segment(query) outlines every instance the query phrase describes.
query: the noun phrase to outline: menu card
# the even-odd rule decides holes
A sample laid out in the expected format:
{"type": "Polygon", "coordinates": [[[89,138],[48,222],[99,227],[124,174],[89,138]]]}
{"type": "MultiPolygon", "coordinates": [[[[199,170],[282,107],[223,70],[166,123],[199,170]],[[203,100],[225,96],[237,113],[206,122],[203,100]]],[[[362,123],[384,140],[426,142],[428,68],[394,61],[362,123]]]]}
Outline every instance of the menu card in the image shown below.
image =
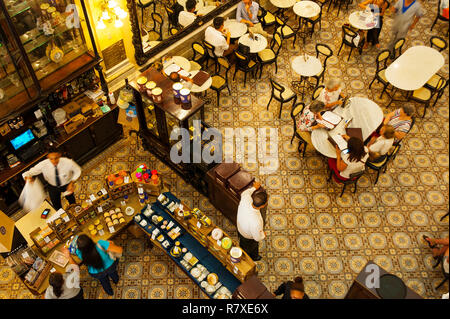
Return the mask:
{"type": "Polygon", "coordinates": [[[199,71],[192,79],[195,85],[200,86],[202,86],[210,77],[210,76],[207,72],[201,71],[199,71]]]}

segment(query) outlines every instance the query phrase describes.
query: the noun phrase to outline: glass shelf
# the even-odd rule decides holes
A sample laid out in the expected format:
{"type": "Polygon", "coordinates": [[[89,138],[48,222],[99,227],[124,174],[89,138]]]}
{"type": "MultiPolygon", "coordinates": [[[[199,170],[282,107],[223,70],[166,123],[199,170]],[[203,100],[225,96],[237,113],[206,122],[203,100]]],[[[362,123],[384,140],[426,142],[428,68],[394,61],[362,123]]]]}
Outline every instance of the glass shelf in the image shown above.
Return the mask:
{"type": "MultiPolygon", "coordinates": [[[[24,1],[9,9],[8,8],[8,12],[11,18],[12,18],[26,11],[31,9],[31,7],[28,1],[24,1]]],[[[8,2],[14,2],[12,1],[7,1],[6,4],[8,4],[8,2]]]]}

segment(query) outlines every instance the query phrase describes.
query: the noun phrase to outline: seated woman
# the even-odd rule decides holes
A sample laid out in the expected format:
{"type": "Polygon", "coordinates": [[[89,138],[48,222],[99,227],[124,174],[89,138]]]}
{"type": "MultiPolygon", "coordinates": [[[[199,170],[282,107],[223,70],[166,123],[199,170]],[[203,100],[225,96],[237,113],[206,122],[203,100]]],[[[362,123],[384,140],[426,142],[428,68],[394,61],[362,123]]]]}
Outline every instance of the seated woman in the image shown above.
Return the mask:
{"type": "Polygon", "coordinates": [[[337,159],[329,158],[328,162],[330,170],[333,170],[337,178],[343,181],[349,180],[351,174],[360,172],[365,170],[365,163],[369,157],[369,151],[367,147],[365,147],[363,141],[358,138],[354,137],[350,137],[344,134],[343,137],[348,142],[348,148],[341,152],[338,146],[335,146],[336,148],[337,159]]]}
{"type": "Polygon", "coordinates": [[[380,131],[380,136],[378,137],[373,136],[369,142],[367,146],[369,150],[369,158],[370,162],[375,163],[384,161],[385,156],[389,151],[393,145],[394,142],[395,130],[391,125],[383,125],[380,131]]]}
{"type": "Polygon", "coordinates": [[[313,100],[310,105],[306,106],[301,115],[299,119],[298,126],[299,134],[305,142],[312,146],[311,135],[311,131],[320,128],[324,127],[324,125],[316,123],[317,118],[318,119],[322,120],[321,111],[325,110],[325,104],[318,100],[313,100]]]}
{"type": "Polygon", "coordinates": [[[405,105],[400,108],[386,115],[383,124],[387,124],[392,126],[395,130],[395,136],[394,143],[398,143],[400,141],[404,138],[411,128],[412,122],[412,118],[415,112],[414,106],[410,105],[405,105]]]}
{"type": "Polygon", "coordinates": [[[303,277],[297,277],[292,281],[288,281],[281,284],[273,294],[277,296],[282,295],[282,299],[309,299],[309,297],[305,292],[303,281],[303,277]]]}
{"type": "Polygon", "coordinates": [[[341,105],[343,101],[339,98],[345,98],[345,96],[342,92],[341,84],[341,80],[336,78],[330,78],[326,83],[325,87],[321,92],[317,100],[322,101],[325,105],[325,107],[331,109],[338,105],[341,105]]]}

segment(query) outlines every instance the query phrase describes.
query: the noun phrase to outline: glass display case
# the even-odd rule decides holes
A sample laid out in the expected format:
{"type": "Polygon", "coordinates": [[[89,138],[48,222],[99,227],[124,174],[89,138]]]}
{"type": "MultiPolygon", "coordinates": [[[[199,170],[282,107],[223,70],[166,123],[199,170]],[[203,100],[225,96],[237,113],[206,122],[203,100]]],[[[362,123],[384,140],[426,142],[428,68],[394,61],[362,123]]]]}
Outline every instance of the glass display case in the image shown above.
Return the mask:
{"type": "Polygon", "coordinates": [[[1,64],[0,79],[0,119],[8,115],[30,101],[34,100],[40,93],[51,90],[67,77],[81,69],[86,65],[93,62],[97,59],[88,49],[83,31],[83,24],[90,29],[88,18],[83,16],[83,10],[74,4],[74,0],[0,0],[0,60],[1,64]]]}

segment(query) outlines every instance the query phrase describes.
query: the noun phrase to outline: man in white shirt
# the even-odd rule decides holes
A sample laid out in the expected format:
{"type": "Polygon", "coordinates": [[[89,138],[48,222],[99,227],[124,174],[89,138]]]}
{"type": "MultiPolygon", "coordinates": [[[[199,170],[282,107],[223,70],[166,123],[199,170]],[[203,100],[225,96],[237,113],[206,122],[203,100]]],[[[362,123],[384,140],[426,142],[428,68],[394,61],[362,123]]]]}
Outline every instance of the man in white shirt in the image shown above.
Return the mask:
{"type": "Polygon", "coordinates": [[[49,149],[49,151],[46,159],[36,165],[22,175],[27,182],[33,182],[35,177],[41,173],[49,185],[48,188],[50,198],[54,208],[58,210],[62,208],[61,201],[61,194],[63,193],[70,204],[75,204],[74,187],[74,182],[81,176],[81,168],[72,160],[61,156],[61,152],[55,148],[49,149]]]}
{"type": "Polygon", "coordinates": [[[386,155],[394,144],[395,130],[391,125],[383,125],[379,132],[381,136],[377,137],[372,137],[367,146],[369,150],[370,157],[370,161],[374,163],[381,162],[386,157],[383,155],[386,155]]]}
{"type": "Polygon", "coordinates": [[[236,44],[230,44],[230,38],[231,40],[230,32],[224,29],[224,17],[216,17],[213,21],[213,26],[206,27],[205,36],[205,41],[209,43],[216,48],[214,52],[217,57],[226,56],[231,54],[235,50],[237,46],[236,44]]]}
{"type": "Polygon", "coordinates": [[[244,191],[241,195],[241,200],[238,207],[237,220],[237,226],[240,243],[240,247],[255,261],[262,259],[259,255],[259,242],[265,238],[265,233],[263,229],[264,225],[264,221],[261,213],[261,209],[264,209],[267,205],[268,200],[267,193],[263,191],[261,192],[256,192],[260,187],[260,183],[255,182],[252,187],[244,191]]]}
{"type": "Polygon", "coordinates": [[[181,12],[180,12],[178,21],[181,26],[185,27],[193,23],[197,17],[196,13],[195,15],[196,1],[194,0],[187,0],[186,5],[186,10],[181,12]]]}
{"type": "Polygon", "coordinates": [[[236,17],[236,21],[247,24],[249,32],[253,34],[260,34],[267,38],[268,36],[267,32],[264,31],[261,24],[258,19],[259,4],[257,2],[250,0],[243,0],[237,5],[236,17]]]}

